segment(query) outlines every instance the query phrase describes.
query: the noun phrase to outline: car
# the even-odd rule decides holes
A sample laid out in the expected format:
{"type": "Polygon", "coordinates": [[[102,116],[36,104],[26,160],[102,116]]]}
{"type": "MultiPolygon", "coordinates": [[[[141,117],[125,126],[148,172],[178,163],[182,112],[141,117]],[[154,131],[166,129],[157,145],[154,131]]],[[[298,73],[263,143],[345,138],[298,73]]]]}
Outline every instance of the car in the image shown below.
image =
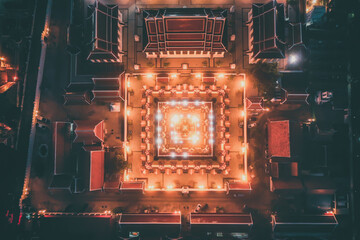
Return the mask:
{"type": "Polygon", "coordinates": [[[50,122],[50,120],[41,116],[38,116],[37,119],[39,122],[44,122],[42,123],[49,124],[50,122]]]}
{"type": "Polygon", "coordinates": [[[195,209],[195,213],[197,213],[201,210],[202,206],[201,204],[198,204],[195,209]]]}
{"type": "Polygon", "coordinates": [[[41,129],[44,130],[45,130],[49,127],[45,124],[43,123],[36,123],[36,126],[41,129]]]}

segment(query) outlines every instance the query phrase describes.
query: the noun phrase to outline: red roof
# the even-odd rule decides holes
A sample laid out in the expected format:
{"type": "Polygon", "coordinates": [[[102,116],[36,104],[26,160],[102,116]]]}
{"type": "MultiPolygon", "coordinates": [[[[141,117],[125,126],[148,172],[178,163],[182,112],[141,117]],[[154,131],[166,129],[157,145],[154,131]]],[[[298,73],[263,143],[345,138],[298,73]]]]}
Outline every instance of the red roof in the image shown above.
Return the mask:
{"type": "Polygon", "coordinates": [[[157,213],[155,214],[122,214],[120,217],[119,222],[121,225],[124,224],[181,224],[181,217],[180,213],[157,213]]]}
{"type": "Polygon", "coordinates": [[[248,110],[261,110],[265,109],[263,107],[263,97],[248,97],[246,100],[246,105],[248,110]]]}
{"type": "Polygon", "coordinates": [[[74,121],[75,125],[76,125],[75,134],[76,132],[76,137],[73,142],[82,142],[86,145],[91,145],[97,143],[103,142],[104,140],[104,121],[97,122],[93,121],[83,120],[78,120],[74,121]]]}
{"type": "Polygon", "coordinates": [[[122,182],[120,188],[120,190],[141,190],[142,192],[143,188],[144,182],[140,181],[135,181],[137,182],[122,182]]]}
{"type": "Polygon", "coordinates": [[[283,179],[278,179],[271,177],[270,178],[270,190],[273,192],[286,191],[292,191],[299,192],[299,193],[304,190],[303,185],[301,181],[298,177],[291,177],[283,179]]]}
{"type": "Polygon", "coordinates": [[[242,191],[244,190],[249,191],[251,190],[251,186],[249,182],[228,182],[228,185],[229,191],[242,191]]]}
{"type": "Polygon", "coordinates": [[[91,154],[90,159],[90,183],[89,190],[92,191],[97,190],[101,190],[103,186],[104,182],[104,154],[106,153],[102,150],[103,151],[93,151],[89,154],[91,154]]]}
{"type": "Polygon", "coordinates": [[[203,214],[191,213],[191,217],[190,220],[191,224],[245,224],[252,225],[253,222],[250,214],[203,214]]]}
{"type": "Polygon", "coordinates": [[[269,156],[272,157],[291,157],[290,146],[290,124],[289,120],[285,120],[281,121],[269,121],[268,124],[268,148],[269,156]]]}

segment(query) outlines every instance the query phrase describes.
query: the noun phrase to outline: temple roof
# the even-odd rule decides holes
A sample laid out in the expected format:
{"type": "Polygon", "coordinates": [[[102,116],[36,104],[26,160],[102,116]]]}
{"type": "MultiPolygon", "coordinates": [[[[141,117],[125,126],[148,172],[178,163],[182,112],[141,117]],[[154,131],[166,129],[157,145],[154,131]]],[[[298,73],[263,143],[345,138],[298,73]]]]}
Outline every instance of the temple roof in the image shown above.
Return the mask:
{"type": "Polygon", "coordinates": [[[190,9],[182,8],[171,8],[167,9],[161,9],[156,11],[152,10],[144,10],[144,19],[146,27],[146,32],[144,32],[144,52],[156,52],[179,51],[190,51],[225,52],[226,38],[222,37],[226,31],[225,25],[226,21],[226,10],[214,10],[202,8],[194,8],[190,9]]]}

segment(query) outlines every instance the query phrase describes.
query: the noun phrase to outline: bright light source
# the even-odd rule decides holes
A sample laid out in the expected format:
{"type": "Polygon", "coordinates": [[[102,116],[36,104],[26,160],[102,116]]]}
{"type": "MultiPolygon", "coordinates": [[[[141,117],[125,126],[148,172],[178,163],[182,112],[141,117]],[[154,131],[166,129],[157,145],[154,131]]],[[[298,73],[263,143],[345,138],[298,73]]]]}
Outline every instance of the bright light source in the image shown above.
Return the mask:
{"type": "Polygon", "coordinates": [[[173,101],[172,99],[171,104],[173,107],[176,103],[176,101],[174,100],[173,101]]]}
{"type": "Polygon", "coordinates": [[[214,119],[214,115],[213,114],[209,114],[209,119],[214,119]]]}
{"type": "Polygon", "coordinates": [[[186,70],[187,68],[188,70],[188,64],[187,63],[183,63],[182,65],[182,69],[186,70]]]}
{"type": "Polygon", "coordinates": [[[204,186],[203,185],[199,185],[198,188],[200,189],[204,189],[204,186]]]}
{"type": "Polygon", "coordinates": [[[147,74],[147,78],[152,78],[153,76],[153,74],[147,74]]]}
{"type": "Polygon", "coordinates": [[[196,78],[201,78],[201,74],[199,72],[197,75],[196,73],[196,78]]]}
{"type": "Polygon", "coordinates": [[[130,109],[127,109],[127,116],[130,116],[131,112],[130,109]]]}
{"type": "Polygon", "coordinates": [[[217,76],[220,78],[224,78],[224,74],[222,73],[217,76]]]}
{"type": "Polygon", "coordinates": [[[294,54],[290,54],[289,59],[289,63],[292,64],[296,64],[299,60],[299,59],[298,55],[294,54]]]}
{"type": "Polygon", "coordinates": [[[130,85],[130,80],[128,80],[127,83],[127,87],[130,88],[130,87],[131,83],[130,85]]]}
{"type": "Polygon", "coordinates": [[[162,139],[160,138],[159,137],[156,141],[158,145],[162,144],[162,139]]]}
{"type": "Polygon", "coordinates": [[[154,189],[154,186],[153,185],[149,185],[148,188],[149,189],[154,189]]]}
{"type": "Polygon", "coordinates": [[[175,152],[171,152],[170,156],[171,154],[171,158],[175,158],[176,156],[175,152]]]}
{"type": "Polygon", "coordinates": [[[242,153],[245,153],[246,147],[242,147],[241,149],[242,153]]]}
{"type": "Polygon", "coordinates": [[[182,104],[184,105],[182,106],[187,106],[188,105],[188,101],[187,100],[183,100],[182,104]]]}
{"type": "Polygon", "coordinates": [[[217,189],[221,189],[221,186],[219,185],[217,185],[217,189]]]}
{"type": "Polygon", "coordinates": [[[186,152],[184,152],[183,155],[184,158],[187,158],[188,157],[188,153],[186,152]]]}
{"type": "Polygon", "coordinates": [[[241,180],[245,182],[246,180],[247,182],[247,178],[245,174],[242,174],[241,179],[241,180]]]}
{"type": "Polygon", "coordinates": [[[162,118],[162,116],[159,112],[157,115],[156,113],[156,118],[157,120],[161,120],[162,118]]]}
{"type": "Polygon", "coordinates": [[[241,87],[245,87],[245,81],[241,81],[241,87]]]}
{"type": "Polygon", "coordinates": [[[196,100],[195,103],[196,106],[199,106],[200,105],[200,101],[196,100]]]}
{"type": "Polygon", "coordinates": [[[165,188],[169,189],[173,189],[173,185],[167,185],[167,187],[165,188]]]}
{"type": "Polygon", "coordinates": [[[126,146],[126,149],[127,153],[130,153],[131,150],[129,146],[126,146]]]}
{"type": "Polygon", "coordinates": [[[312,3],[315,4],[317,3],[317,0],[313,0],[312,3]]]}
{"type": "Polygon", "coordinates": [[[171,73],[171,78],[176,78],[177,76],[177,74],[173,73],[172,75],[171,73]]]}
{"type": "Polygon", "coordinates": [[[244,117],[245,115],[245,111],[241,111],[240,115],[242,116],[240,117],[244,117]]]}
{"type": "Polygon", "coordinates": [[[18,79],[17,76],[14,76],[13,79],[15,81],[18,79]]]}
{"type": "Polygon", "coordinates": [[[209,142],[209,144],[214,144],[214,140],[212,139],[210,139],[209,142]]]}

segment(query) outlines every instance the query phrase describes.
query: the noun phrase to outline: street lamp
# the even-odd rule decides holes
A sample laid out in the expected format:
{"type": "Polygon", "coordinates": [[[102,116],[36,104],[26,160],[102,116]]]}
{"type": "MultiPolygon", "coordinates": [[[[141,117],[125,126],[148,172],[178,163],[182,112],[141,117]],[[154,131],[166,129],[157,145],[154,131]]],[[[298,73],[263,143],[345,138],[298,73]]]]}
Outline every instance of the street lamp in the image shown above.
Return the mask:
{"type": "Polygon", "coordinates": [[[289,59],[289,63],[291,64],[295,64],[298,63],[299,59],[299,56],[296,54],[290,54],[289,58],[287,59],[289,59]]]}

